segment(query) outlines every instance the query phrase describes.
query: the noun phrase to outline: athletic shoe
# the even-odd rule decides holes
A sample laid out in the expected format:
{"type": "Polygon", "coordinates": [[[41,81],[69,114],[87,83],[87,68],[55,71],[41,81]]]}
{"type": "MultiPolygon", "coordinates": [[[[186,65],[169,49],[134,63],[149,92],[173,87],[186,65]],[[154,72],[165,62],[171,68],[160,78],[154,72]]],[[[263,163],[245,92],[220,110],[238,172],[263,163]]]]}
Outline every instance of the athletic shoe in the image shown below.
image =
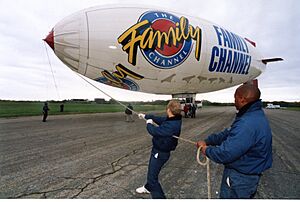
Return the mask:
{"type": "Polygon", "coordinates": [[[136,191],[137,193],[142,194],[150,194],[150,192],[143,186],[136,189],[136,191]]]}

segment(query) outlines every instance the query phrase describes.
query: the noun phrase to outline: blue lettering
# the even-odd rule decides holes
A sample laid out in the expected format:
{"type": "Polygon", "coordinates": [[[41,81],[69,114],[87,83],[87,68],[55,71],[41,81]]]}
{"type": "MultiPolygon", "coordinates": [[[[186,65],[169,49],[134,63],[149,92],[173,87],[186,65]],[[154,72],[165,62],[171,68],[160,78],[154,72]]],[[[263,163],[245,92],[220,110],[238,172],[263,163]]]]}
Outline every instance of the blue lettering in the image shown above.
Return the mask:
{"type": "Polygon", "coordinates": [[[227,61],[225,67],[222,71],[223,72],[225,72],[227,69],[227,73],[230,68],[232,63],[232,51],[230,50],[228,50],[228,54],[227,61]]]}
{"type": "Polygon", "coordinates": [[[233,33],[226,31],[226,32],[230,39],[231,40],[232,48],[236,50],[238,49],[238,45],[233,33]]]}
{"type": "Polygon", "coordinates": [[[219,27],[218,27],[214,25],[215,26],[213,26],[217,34],[218,40],[219,45],[222,45],[222,41],[221,39],[222,33],[219,31],[219,27]]]}
{"type": "Polygon", "coordinates": [[[231,48],[235,50],[241,51],[245,53],[249,53],[248,45],[247,44],[245,40],[239,36],[235,34],[217,26],[213,25],[214,28],[216,32],[218,40],[218,44],[221,46],[231,48]]]}
{"type": "Polygon", "coordinates": [[[249,53],[248,47],[246,42],[245,39],[242,39],[245,49],[246,47],[246,52],[249,53]]]}
{"type": "Polygon", "coordinates": [[[223,68],[225,64],[226,60],[227,50],[223,48],[220,48],[221,51],[219,61],[218,66],[216,71],[218,72],[222,71],[223,68]]]}
{"type": "Polygon", "coordinates": [[[233,60],[232,69],[231,73],[235,73],[238,66],[239,59],[240,55],[241,54],[235,51],[234,54],[233,60]]]}
{"type": "Polygon", "coordinates": [[[241,64],[240,67],[239,72],[237,73],[241,74],[245,74],[245,70],[246,60],[246,55],[242,54],[243,55],[243,59],[241,64]]]}
{"type": "MultiPolygon", "coordinates": [[[[210,72],[220,72],[238,74],[242,74],[247,75],[249,72],[251,65],[251,56],[238,51],[235,51],[231,49],[223,48],[216,46],[215,45],[212,49],[211,57],[210,61],[209,68],[208,68],[210,72]]],[[[167,62],[170,63],[170,61],[167,62]]],[[[163,60],[162,63],[164,62],[163,60]]]]}
{"type": "Polygon", "coordinates": [[[238,36],[235,34],[232,35],[234,36],[237,46],[236,50],[238,50],[242,51],[241,44],[239,40],[239,36],[238,36]]]}
{"type": "Polygon", "coordinates": [[[212,72],[216,70],[217,62],[215,62],[215,57],[218,57],[219,55],[219,51],[218,47],[214,46],[212,50],[211,58],[209,67],[209,71],[212,72]]]}
{"type": "Polygon", "coordinates": [[[237,37],[240,49],[239,50],[243,52],[246,52],[246,50],[245,50],[243,45],[242,38],[238,36],[237,37]]]}
{"type": "Polygon", "coordinates": [[[238,74],[239,68],[240,70],[240,66],[242,59],[242,55],[243,54],[239,53],[239,58],[237,67],[234,72],[234,73],[238,74]]]}
{"type": "Polygon", "coordinates": [[[248,72],[250,67],[251,61],[251,56],[248,56],[247,61],[247,68],[245,72],[246,76],[248,73],[250,72],[248,72]]]}
{"type": "Polygon", "coordinates": [[[221,28],[220,27],[223,37],[224,45],[225,47],[229,47],[232,48],[231,42],[229,37],[228,37],[226,32],[221,28]]]}

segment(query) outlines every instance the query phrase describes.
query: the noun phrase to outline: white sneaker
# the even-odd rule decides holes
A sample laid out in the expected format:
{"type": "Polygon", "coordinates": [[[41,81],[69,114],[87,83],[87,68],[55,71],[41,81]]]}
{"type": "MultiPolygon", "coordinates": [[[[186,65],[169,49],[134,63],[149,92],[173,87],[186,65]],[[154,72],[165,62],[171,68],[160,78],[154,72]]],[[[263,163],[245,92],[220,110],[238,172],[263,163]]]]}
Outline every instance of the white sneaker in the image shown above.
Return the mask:
{"type": "Polygon", "coordinates": [[[137,193],[142,194],[150,194],[150,192],[143,186],[136,189],[136,191],[137,193]]]}

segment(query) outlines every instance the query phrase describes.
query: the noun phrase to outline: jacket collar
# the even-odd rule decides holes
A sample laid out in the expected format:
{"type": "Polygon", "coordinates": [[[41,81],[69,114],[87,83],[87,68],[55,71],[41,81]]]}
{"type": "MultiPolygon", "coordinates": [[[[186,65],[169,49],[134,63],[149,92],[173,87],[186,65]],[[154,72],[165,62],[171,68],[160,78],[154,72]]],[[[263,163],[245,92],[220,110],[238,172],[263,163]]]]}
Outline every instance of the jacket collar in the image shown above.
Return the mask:
{"type": "Polygon", "coordinates": [[[181,120],[182,118],[182,116],[180,115],[176,115],[173,117],[167,117],[167,120],[181,120]]]}
{"type": "Polygon", "coordinates": [[[247,104],[240,109],[236,116],[239,117],[243,116],[245,113],[249,111],[249,112],[252,111],[258,110],[262,108],[262,104],[261,99],[254,101],[247,104]]]}

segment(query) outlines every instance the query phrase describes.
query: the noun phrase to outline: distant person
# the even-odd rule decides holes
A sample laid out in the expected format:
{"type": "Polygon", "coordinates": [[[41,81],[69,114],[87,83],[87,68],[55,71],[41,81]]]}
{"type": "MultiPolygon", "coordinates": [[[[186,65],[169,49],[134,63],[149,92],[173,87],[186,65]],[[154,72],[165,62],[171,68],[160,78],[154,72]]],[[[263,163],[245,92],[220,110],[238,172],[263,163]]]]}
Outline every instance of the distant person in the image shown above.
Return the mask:
{"type": "Polygon", "coordinates": [[[197,110],[196,104],[193,104],[192,102],[191,107],[191,118],[195,118],[196,114],[196,108],[197,110]]]}
{"type": "Polygon", "coordinates": [[[260,91],[256,86],[249,84],[244,84],[237,88],[234,96],[235,98],[235,106],[238,112],[234,121],[230,127],[221,132],[211,135],[204,141],[198,141],[197,146],[202,148],[201,150],[203,154],[213,161],[225,165],[220,191],[220,198],[253,198],[256,193],[261,174],[267,169],[272,166],[272,135],[269,123],[262,109],[262,103],[260,99],[260,91]]]}
{"type": "MultiPolygon", "coordinates": [[[[148,133],[152,136],[152,149],[149,162],[148,168],[147,181],[145,185],[136,189],[136,192],[141,194],[144,193],[150,193],[153,199],[164,199],[166,198],[158,178],[160,172],[163,166],[168,160],[170,156],[171,151],[175,150],[178,143],[178,140],[172,136],[174,135],[179,137],[181,130],[182,120],[181,111],[181,107],[180,103],[172,99],[167,106],[166,112],[167,116],[161,117],[156,116],[152,115],[139,114],[139,119],[147,119],[147,129],[148,133]],[[155,122],[158,126],[153,125],[155,122]]],[[[176,183],[175,178],[173,183],[176,183]]]]}
{"type": "Polygon", "coordinates": [[[63,102],[60,106],[60,112],[63,112],[64,110],[64,104],[63,102]]]}
{"type": "Polygon", "coordinates": [[[50,110],[48,106],[48,104],[49,103],[45,102],[43,108],[43,122],[47,122],[46,121],[48,115],[48,111],[50,110]]]}
{"type": "Polygon", "coordinates": [[[189,109],[187,104],[185,104],[184,107],[183,111],[184,111],[185,118],[188,118],[188,113],[189,109]]]}
{"type": "Polygon", "coordinates": [[[188,116],[192,118],[192,112],[193,104],[191,103],[190,102],[189,107],[188,116]]]}
{"type": "Polygon", "coordinates": [[[187,104],[187,110],[188,108],[187,116],[190,117],[191,115],[191,105],[189,104],[187,104]]]}
{"type": "Polygon", "coordinates": [[[127,108],[125,109],[126,121],[127,122],[134,122],[132,112],[133,108],[131,104],[128,104],[127,108]]]}

